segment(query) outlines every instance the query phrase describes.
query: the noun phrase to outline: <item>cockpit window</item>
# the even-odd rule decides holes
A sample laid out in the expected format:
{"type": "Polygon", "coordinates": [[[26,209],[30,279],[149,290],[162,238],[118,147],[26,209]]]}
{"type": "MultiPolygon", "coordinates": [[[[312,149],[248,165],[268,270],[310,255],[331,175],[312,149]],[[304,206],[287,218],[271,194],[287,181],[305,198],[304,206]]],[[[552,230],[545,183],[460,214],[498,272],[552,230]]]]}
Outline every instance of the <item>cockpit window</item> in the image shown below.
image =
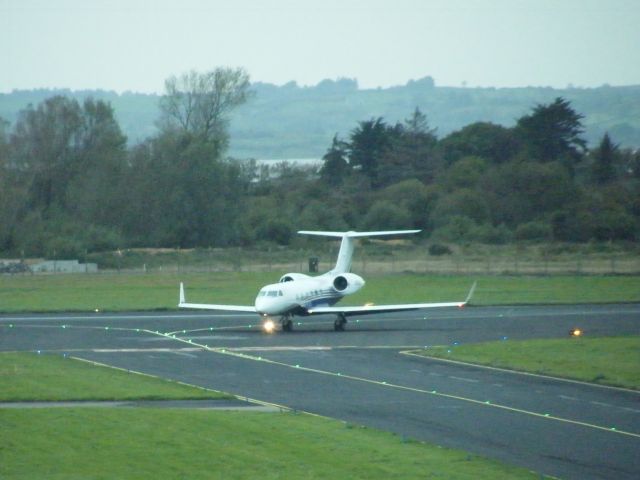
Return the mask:
{"type": "Polygon", "coordinates": [[[273,291],[268,291],[268,296],[278,296],[278,291],[272,290],[273,291]]]}

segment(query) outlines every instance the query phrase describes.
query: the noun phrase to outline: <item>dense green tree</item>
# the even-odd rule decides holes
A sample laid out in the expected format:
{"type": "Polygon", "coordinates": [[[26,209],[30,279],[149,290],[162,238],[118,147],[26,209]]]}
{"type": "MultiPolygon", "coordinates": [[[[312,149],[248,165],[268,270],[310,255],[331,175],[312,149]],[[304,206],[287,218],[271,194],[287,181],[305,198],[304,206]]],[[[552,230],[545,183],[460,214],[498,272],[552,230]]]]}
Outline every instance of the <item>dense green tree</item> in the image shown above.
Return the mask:
{"type": "Polygon", "coordinates": [[[492,219],[492,223],[497,224],[503,223],[512,228],[519,224],[540,219],[554,211],[564,208],[567,203],[574,200],[578,197],[578,193],[565,167],[556,162],[542,164],[537,162],[513,161],[495,167],[487,171],[481,182],[484,197],[488,203],[492,219]]]}
{"type": "Polygon", "coordinates": [[[408,209],[402,206],[388,203],[383,201],[378,201],[373,203],[361,222],[360,229],[372,231],[390,229],[404,229],[411,223],[411,217],[408,209]]]}
{"type": "Polygon", "coordinates": [[[509,160],[518,152],[520,144],[513,130],[502,126],[486,122],[477,122],[466,126],[460,130],[452,133],[442,139],[439,147],[447,164],[452,164],[462,158],[469,156],[480,157],[491,163],[503,163],[509,160]]]}
{"type": "Polygon", "coordinates": [[[67,188],[68,212],[81,222],[115,228],[120,220],[120,213],[126,206],[122,204],[122,196],[116,192],[122,178],[126,173],[126,138],[121,131],[112,107],[105,102],[87,99],[82,106],[80,144],[75,161],[74,172],[67,188]]]}
{"type": "Polygon", "coordinates": [[[594,182],[601,185],[608,183],[616,178],[616,168],[619,162],[619,156],[618,145],[614,144],[606,132],[598,147],[592,154],[591,175],[594,182]]]}
{"type": "Polygon", "coordinates": [[[351,132],[349,144],[349,162],[353,167],[361,169],[361,172],[370,179],[374,187],[379,186],[385,173],[380,171],[380,160],[389,150],[392,146],[395,133],[394,128],[386,124],[381,116],[379,118],[366,121],[359,122],[357,127],[351,132]]]}
{"type": "Polygon", "coordinates": [[[411,178],[417,178],[426,183],[431,183],[442,167],[441,157],[435,150],[437,139],[434,129],[430,128],[426,117],[417,106],[412,115],[403,124],[399,124],[394,127],[392,138],[392,145],[380,159],[380,166],[384,174],[383,184],[387,185],[411,178]]]}
{"type": "Polygon", "coordinates": [[[579,114],[571,107],[570,102],[558,96],[555,101],[547,105],[540,104],[536,106],[531,114],[522,117],[517,121],[516,131],[528,154],[533,159],[544,162],[561,161],[573,172],[574,167],[582,158],[586,149],[586,142],[581,136],[584,130],[582,123],[583,115],[579,114]]]}
{"type": "Polygon", "coordinates": [[[216,144],[180,132],[166,132],[150,141],[146,148],[137,149],[134,159],[130,182],[142,188],[132,191],[129,201],[130,215],[122,228],[140,244],[169,247],[222,246],[234,243],[238,238],[237,221],[242,215],[246,185],[243,185],[240,166],[220,160],[220,153],[216,144]]]}
{"type": "Polygon", "coordinates": [[[20,114],[11,137],[13,156],[12,162],[17,170],[24,173],[29,191],[29,207],[38,209],[42,208],[46,216],[53,205],[64,206],[67,186],[72,175],[81,141],[82,121],[82,113],[78,102],[58,95],[46,100],[35,108],[31,105],[20,114]]]}
{"type": "Polygon", "coordinates": [[[432,187],[427,187],[423,183],[416,179],[409,179],[391,185],[380,191],[375,195],[378,200],[389,204],[398,206],[409,212],[410,216],[410,222],[402,228],[418,228],[427,230],[431,228],[430,220],[430,216],[436,202],[439,193],[432,187]]]}
{"type": "Polygon", "coordinates": [[[342,184],[345,177],[350,173],[350,167],[347,161],[347,144],[339,139],[337,135],[334,135],[331,146],[322,158],[324,163],[320,171],[320,176],[323,181],[332,186],[338,186],[342,184]]]}
{"type": "Polygon", "coordinates": [[[475,156],[470,156],[462,158],[449,167],[439,178],[441,185],[450,190],[454,190],[458,188],[474,188],[478,187],[480,181],[488,168],[487,163],[483,158],[475,156]]]}
{"type": "Polygon", "coordinates": [[[450,218],[456,216],[462,216],[470,219],[479,224],[482,224],[490,220],[491,212],[485,195],[477,190],[461,188],[438,198],[437,202],[432,215],[432,220],[435,226],[440,226],[449,222],[450,218]]]}

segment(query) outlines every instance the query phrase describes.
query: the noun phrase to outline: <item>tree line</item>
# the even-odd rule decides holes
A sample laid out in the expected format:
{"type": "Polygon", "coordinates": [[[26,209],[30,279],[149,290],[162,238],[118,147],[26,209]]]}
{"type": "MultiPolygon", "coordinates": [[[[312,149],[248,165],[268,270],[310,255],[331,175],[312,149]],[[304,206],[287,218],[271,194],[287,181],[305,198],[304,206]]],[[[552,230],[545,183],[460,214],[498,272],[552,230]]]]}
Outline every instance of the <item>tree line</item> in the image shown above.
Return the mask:
{"type": "Polygon", "coordinates": [[[478,121],[441,138],[418,107],[402,122],[391,124],[381,117],[358,122],[345,138],[334,137],[326,151],[321,168],[300,168],[286,163],[268,171],[254,162],[233,160],[227,157],[229,114],[252,97],[248,74],[242,69],[219,68],[207,73],[191,72],[167,79],[157,121],[158,133],[130,147],[108,102],[89,98],[83,101],[57,95],[21,111],[14,125],[0,121],[0,251],[10,255],[76,257],[91,252],[136,247],[214,247],[255,245],[264,242],[288,244],[298,229],[360,229],[421,228],[433,241],[504,243],[514,241],[636,241],[640,235],[640,153],[621,148],[606,134],[597,147],[589,150],[583,138],[582,116],[564,98],[535,106],[511,128],[478,121]]]}

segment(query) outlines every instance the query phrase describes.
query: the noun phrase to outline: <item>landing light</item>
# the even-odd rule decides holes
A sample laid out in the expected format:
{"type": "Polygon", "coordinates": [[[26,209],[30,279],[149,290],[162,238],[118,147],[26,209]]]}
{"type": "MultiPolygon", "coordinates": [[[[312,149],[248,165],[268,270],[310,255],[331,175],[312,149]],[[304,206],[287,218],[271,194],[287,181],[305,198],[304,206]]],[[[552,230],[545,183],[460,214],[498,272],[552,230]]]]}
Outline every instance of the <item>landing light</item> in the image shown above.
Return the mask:
{"type": "Polygon", "coordinates": [[[569,335],[572,337],[579,337],[583,335],[584,333],[584,331],[582,329],[578,328],[574,328],[569,331],[569,335]]]}
{"type": "Polygon", "coordinates": [[[270,320],[266,320],[263,324],[263,329],[265,332],[266,333],[273,333],[275,329],[275,325],[274,321],[269,319],[270,320]]]}

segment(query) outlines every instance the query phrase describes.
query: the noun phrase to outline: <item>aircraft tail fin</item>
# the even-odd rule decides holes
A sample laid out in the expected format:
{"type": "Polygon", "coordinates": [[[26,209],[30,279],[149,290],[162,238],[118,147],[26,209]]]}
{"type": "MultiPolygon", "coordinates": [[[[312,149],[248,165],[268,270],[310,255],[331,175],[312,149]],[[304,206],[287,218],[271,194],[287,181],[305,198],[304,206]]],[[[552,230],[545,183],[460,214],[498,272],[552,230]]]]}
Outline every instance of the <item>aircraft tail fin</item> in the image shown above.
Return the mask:
{"type": "Polygon", "coordinates": [[[298,231],[299,234],[310,235],[333,237],[338,237],[342,238],[341,244],[336,264],[330,273],[346,273],[350,271],[352,258],[354,249],[354,238],[360,237],[381,236],[386,236],[419,233],[422,230],[394,230],[392,231],[382,231],[360,232],[351,231],[345,232],[323,231],[298,231]]]}

